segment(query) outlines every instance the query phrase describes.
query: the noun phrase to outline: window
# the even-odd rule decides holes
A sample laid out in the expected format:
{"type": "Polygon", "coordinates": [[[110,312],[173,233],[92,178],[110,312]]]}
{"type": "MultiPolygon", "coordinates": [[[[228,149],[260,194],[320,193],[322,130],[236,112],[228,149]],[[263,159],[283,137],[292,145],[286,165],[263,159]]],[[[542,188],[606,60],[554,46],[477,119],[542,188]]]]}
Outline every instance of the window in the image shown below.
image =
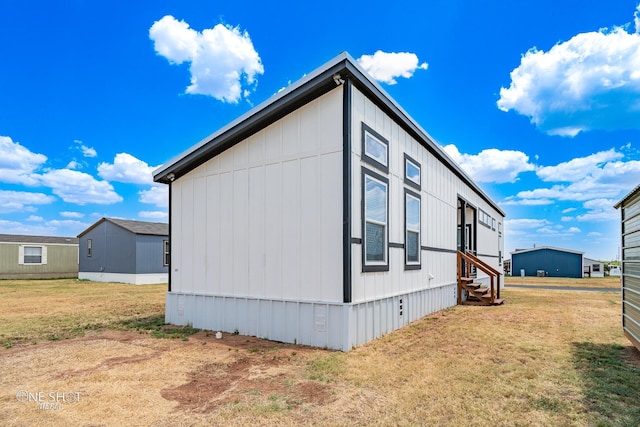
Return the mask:
{"type": "Polygon", "coordinates": [[[405,190],[405,269],[420,269],[420,261],[421,241],[420,237],[421,223],[421,201],[419,195],[408,190],[405,190]]]}
{"type": "Polygon", "coordinates": [[[592,267],[592,271],[595,272],[600,272],[600,264],[593,264],[592,267]]]}
{"type": "Polygon", "coordinates": [[[492,230],[495,230],[496,228],[496,219],[494,218],[492,218],[492,230]]]}
{"type": "Polygon", "coordinates": [[[47,264],[47,248],[44,246],[40,246],[28,245],[23,246],[21,245],[18,250],[19,254],[18,264],[22,265],[27,264],[37,264],[42,265],[47,264]]]}
{"type": "Polygon", "coordinates": [[[481,209],[479,209],[478,214],[478,222],[490,228],[491,226],[491,216],[487,213],[481,209]]]}
{"type": "Polygon", "coordinates": [[[501,238],[502,235],[502,224],[500,223],[498,223],[498,233],[501,238]]]}
{"type": "Polygon", "coordinates": [[[420,164],[407,155],[405,153],[404,157],[405,161],[405,175],[404,179],[405,183],[419,190],[421,186],[421,169],[420,164]]]}
{"type": "Polygon", "coordinates": [[[388,180],[372,171],[362,167],[363,211],[363,271],[388,271],[388,180]]]}
{"type": "Polygon", "coordinates": [[[87,242],[87,257],[92,257],[92,239],[88,239],[87,242]]]}
{"type": "Polygon", "coordinates": [[[168,266],[170,261],[169,254],[170,249],[169,242],[168,240],[163,240],[163,264],[164,266],[168,266]]]}
{"type": "Polygon", "coordinates": [[[388,172],[388,141],[362,122],[362,159],[366,162],[371,164],[385,172],[388,172]]]}
{"type": "Polygon", "coordinates": [[[24,249],[24,264],[42,264],[42,247],[30,247],[26,246],[24,249]]]}

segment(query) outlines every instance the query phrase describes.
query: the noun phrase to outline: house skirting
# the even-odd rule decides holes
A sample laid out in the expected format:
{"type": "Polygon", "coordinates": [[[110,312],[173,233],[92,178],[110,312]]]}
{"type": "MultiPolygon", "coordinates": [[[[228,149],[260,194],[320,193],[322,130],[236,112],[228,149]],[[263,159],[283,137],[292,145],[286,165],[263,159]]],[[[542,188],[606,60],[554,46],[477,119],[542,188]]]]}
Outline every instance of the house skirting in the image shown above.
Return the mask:
{"type": "Polygon", "coordinates": [[[100,282],[109,282],[133,284],[137,285],[167,283],[168,281],[168,273],[136,274],[117,273],[95,272],[80,272],[77,277],[81,280],[88,280],[100,282]]]}
{"type": "Polygon", "coordinates": [[[50,279],[73,278],[78,278],[78,271],[75,272],[62,272],[30,273],[4,273],[0,274],[0,279],[50,279]]]}
{"type": "Polygon", "coordinates": [[[346,351],[380,337],[434,312],[456,305],[458,285],[454,284],[412,292],[359,303],[335,303],[228,296],[173,292],[166,293],[165,322],[177,325],[191,325],[196,328],[258,337],[278,341],[346,351]]]}

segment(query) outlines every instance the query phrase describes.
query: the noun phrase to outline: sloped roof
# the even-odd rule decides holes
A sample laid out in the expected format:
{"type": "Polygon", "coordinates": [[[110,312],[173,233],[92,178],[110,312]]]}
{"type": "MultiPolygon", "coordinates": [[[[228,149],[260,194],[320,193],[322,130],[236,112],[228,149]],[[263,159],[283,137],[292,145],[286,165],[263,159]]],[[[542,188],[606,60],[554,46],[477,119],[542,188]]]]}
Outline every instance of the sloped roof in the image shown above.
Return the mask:
{"type": "Polygon", "coordinates": [[[21,243],[44,244],[73,244],[77,245],[79,241],[77,237],[67,237],[45,236],[21,235],[0,234],[0,243],[21,243]]]}
{"type": "Polygon", "coordinates": [[[619,209],[622,205],[622,204],[635,195],[639,192],[640,192],[640,185],[638,185],[625,196],[615,205],[614,204],[614,208],[619,209]]]}
{"type": "Polygon", "coordinates": [[[559,248],[550,246],[541,246],[537,247],[528,249],[516,249],[516,251],[511,252],[512,255],[543,250],[552,250],[562,252],[572,253],[582,255],[584,255],[584,252],[568,249],[559,248]]]}
{"type": "Polygon", "coordinates": [[[167,223],[156,223],[140,221],[111,218],[106,218],[106,217],[99,220],[80,234],[77,237],[81,237],[105,221],[112,223],[135,234],[142,235],[147,235],[168,236],[169,232],[169,227],[167,223]]]}
{"type": "Polygon", "coordinates": [[[507,215],[443,150],[425,130],[415,121],[383,90],[381,86],[366,73],[347,52],[342,53],[240,117],[207,137],[154,171],[154,181],[168,184],[219,154],[316,98],[328,92],[346,81],[352,83],[406,130],[424,147],[463,181],[472,188],[490,205],[502,215],[507,215]]]}

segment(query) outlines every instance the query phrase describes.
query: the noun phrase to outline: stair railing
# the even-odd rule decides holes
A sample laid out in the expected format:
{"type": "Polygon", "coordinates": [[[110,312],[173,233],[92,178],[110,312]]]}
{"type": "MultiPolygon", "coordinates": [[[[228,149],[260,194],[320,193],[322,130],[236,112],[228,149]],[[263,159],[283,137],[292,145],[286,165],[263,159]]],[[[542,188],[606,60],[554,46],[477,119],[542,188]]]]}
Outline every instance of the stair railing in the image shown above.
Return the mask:
{"type": "Polygon", "coordinates": [[[497,270],[471,253],[467,252],[457,251],[458,277],[458,304],[461,303],[463,260],[467,262],[464,263],[465,277],[470,277],[470,269],[471,265],[474,265],[490,277],[490,287],[491,303],[493,304],[496,298],[500,298],[500,281],[499,279],[502,274],[497,270]],[[495,290],[495,283],[497,279],[497,296],[495,290]]]}

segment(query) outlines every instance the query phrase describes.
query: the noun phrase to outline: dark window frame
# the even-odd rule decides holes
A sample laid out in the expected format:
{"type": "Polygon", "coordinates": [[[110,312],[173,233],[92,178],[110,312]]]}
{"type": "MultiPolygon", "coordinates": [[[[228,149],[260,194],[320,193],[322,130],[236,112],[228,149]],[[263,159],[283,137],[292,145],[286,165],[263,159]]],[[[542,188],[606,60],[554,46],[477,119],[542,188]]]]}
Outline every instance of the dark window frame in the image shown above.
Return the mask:
{"type": "Polygon", "coordinates": [[[170,249],[169,240],[163,240],[163,266],[169,266],[170,260],[170,249]]]}
{"type": "Polygon", "coordinates": [[[389,271],[389,188],[389,179],[363,166],[361,169],[361,188],[362,200],[361,204],[362,242],[362,272],[372,272],[389,271]],[[381,264],[380,262],[367,261],[367,239],[366,226],[367,222],[366,211],[366,178],[367,176],[386,185],[386,216],[383,247],[384,255],[384,260],[381,264]]]}
{"type": "Polygon", "coordinates": [[[422,175],[421,172],[421,164],[411,157],[404,152],[404,183],[414,188],[419,191],[421,190],[422,175]],[[419,173],[419,182],[417,183],[408,177],[407,172],[407,167],[408,163],[413,164],[418,169],[419,173]]]}
{"type": "Polygon", "coordinates": [[[361,146],[362,151],[361,156],[363,161],[370,164],[384,172],[387,173],[389,172],[389,141],[377,132],[363,122],[362,123],[361,141],[362,147],[361,146]],[[366,148],[366,134],[368,133],[375,139],[379,142],[385,145],[386,151],[386,165],[382,163],[377,159],[368,155],[366,148]]]}
{"type": "MultiPolygon", "coordinates": [[[[404,258],[405,270],[417,270],[421,269],[421,263],[422,259],[421,252],[422,248],[421,244],[422,232],[422,223],[421,219],[422,209],[421,195],[406,188],[404,190],[404,237],[405,241],[404,248],[405,255],[404,258]],[[412,197],[418,200],[419,204],[419,220],[418,239],[417,248],[418,262],[409,262],[408,257],[409,256],[408,249],[408,240],[407,236],[410,231],[408,227],[407,214],[407,202],[409,197],[412,197]]],[[[415,232],[412,229],[411,232],[415,232]]]]}

